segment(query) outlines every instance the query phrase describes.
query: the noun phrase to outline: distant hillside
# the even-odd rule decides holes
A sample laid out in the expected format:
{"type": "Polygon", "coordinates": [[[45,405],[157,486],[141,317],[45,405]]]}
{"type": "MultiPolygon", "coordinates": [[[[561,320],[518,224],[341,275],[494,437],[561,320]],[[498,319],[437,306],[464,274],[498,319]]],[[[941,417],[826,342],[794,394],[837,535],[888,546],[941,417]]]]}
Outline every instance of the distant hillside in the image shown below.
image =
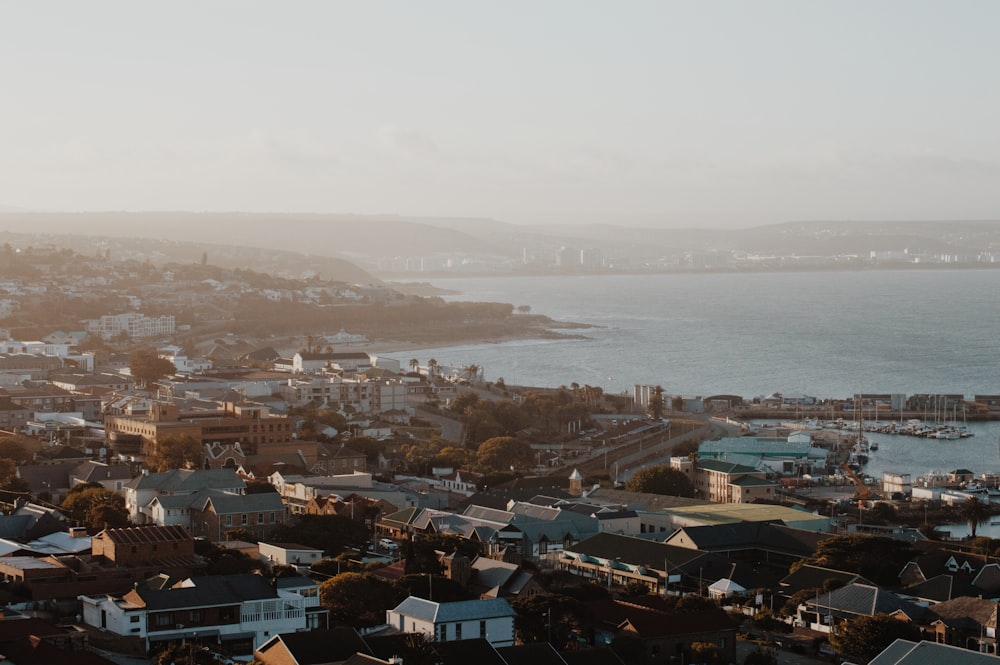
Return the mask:
{"type": "Polygon", "coordinates": [[[84,235],[122,242],[127,238],[137,239],[131,248],[138,252],[144,244],[158,239],[157,252],[173,255],[186,250],[189,257],[208,245],[213,264],[258,266],[272,272],[314,270],[329,278],[353,282],[377,281],[363,269],[379,270],[384,260],[437,257],[440,261],[473,259],[495,265],[519,263],[523,254],[552,258],[561,246],[577,250],[598,249],[604,257],[633,264],[668,257],[712,252],[805,257],[868,256],[872,251],[907,250],[913,253],[971,255],[986,251],[1000,252],[1000,221],[925,221],[869,222],[835,221],[791,222],[744,229],[664,229],[631,227],[608,224],[517,225],[484,218],[438,218],[385,215],[316,215],[271,213],[110,212],[104,213],[0,213],[0,229],[17,232],[84,235]]]}

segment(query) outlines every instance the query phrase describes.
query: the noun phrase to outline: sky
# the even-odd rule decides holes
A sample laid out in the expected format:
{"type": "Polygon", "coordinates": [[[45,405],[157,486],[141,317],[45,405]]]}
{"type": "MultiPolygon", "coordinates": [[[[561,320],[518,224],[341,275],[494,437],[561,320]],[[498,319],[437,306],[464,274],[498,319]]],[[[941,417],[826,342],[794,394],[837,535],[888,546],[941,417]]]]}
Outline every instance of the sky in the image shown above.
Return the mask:
{"type": "Polygon", "coordinates": [[[814,219],[1000,219],[1000,3],[987,1],[628,1],[270,1],[0,0],[0,208],[43,210],[164,210],[345,213],[490,217],[513,223],[606,222],[669,227],[731,227],[814,219]]]}

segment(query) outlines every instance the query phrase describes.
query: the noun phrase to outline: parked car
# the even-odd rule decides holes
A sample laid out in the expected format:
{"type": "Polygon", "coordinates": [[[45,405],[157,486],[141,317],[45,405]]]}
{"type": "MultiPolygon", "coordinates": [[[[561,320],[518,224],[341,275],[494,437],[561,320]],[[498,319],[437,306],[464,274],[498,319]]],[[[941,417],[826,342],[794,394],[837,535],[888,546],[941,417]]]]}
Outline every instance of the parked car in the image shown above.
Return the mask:
{"type": "Polygon", "coordinates": [[[388,552],[394,552],[398,551],[398,547],[396,543],[392,540],[387,538],[383,538],[378,541],[379,548],[384,550],[388,552]]]}

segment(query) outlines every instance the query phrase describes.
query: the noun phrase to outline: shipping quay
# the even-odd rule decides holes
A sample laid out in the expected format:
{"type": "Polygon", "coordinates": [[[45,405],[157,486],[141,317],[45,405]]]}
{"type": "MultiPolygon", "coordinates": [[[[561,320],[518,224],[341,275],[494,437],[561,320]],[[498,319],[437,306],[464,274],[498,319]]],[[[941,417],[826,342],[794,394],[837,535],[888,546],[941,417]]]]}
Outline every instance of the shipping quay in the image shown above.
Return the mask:
{"type": "MultiPolygon", "coordinates": [[[[752,400],[727,401],[736,417],[742,419],[760,419],[815,420],[826,422],[841,420],[886,422],[892,421],[905,423],[909,421],[940,422],[1000,421],[1000,395],[975,395],[970,398],[961,394],[874,394],[860,393],[846,399],[819,398],[806,395],[774,394],[752,400]]],[[[725,401],[729,396],[718,396],[725,401]]],[[[714,398],[706,398],[710,404],[714,398]]]]}

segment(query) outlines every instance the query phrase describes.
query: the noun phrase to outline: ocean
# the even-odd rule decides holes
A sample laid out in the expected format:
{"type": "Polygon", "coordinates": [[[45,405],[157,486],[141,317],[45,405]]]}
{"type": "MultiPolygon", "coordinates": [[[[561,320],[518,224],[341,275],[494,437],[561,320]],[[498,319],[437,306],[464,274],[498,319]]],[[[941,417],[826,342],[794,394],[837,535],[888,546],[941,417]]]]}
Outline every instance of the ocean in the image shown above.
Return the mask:
{"type": "MultiPolygon", "coordinates": [[[[737,394],[749,399],[774,392],[843,398],[859,393],[959,393],[969,396],[1000,392],[1000,270],[934,270],[895,271],[460,278],[434,279],[430,283],[459,293],[449,299],[507,302],[556,319],[593,325],[590,329],[569,331],[587,339],[532,340],[429,348],[389,355],[402,361],[436,359],[441,365],[481,365],[487,380],[504,379],[508,384],[551,386],[589,383],[612,393],[631,392],[634,384],[659,384],[671,395],[737,394]]],[[[1000,423],[969,423],[976,437],[951,442],[876,435],[880,444],[865,471],[879,478],[883,470],[918,475],[964,467],[977,471],[1000,471],[1000,423]]]]}
{"type": "Polygon", "coordinates": [[[502,377],[509,384],[555,386],[577,383],[600,386],[607,392],[631,391],[634,384],[661,384],[668,393],[686,395],[735,394],[750,398],[775,392],[842,398],[860,392],[996,394],[1000,389],[1000,270],[884,271],[738,274],[693,274],[435,279],[430,283],[461,293],[449,299],[507,302],[559,320],[592,324],[595,328],[569,331],[587,336],[581,340],[536,340],[432,348],[405,352],[404,364],[413,356],[424,362],[433,356],[441,364],[482,365],[488,381],[502,377]]]}

